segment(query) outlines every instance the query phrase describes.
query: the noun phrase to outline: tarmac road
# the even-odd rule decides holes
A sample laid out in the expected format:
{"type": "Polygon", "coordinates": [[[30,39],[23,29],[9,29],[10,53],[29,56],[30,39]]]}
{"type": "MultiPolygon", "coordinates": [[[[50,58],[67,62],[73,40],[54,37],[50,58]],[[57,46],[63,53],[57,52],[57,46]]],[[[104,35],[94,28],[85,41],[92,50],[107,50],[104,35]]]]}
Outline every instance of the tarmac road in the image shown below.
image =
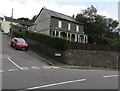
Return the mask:
{"type": "Polygon", "coordinates": [[[2,34],[2,69],[0,69],[0,73],[2,74],[2,89],[19,89],[23,90],[44,89],[118,89],[118,71],[104,70],[86,69],[74,69],[64,68],[53,66],[48,65],[43,59],[37,56],[29,51],[23,51],[15,50],[14,48],[10,47],[10,37],[7,35],[2,34]]]}

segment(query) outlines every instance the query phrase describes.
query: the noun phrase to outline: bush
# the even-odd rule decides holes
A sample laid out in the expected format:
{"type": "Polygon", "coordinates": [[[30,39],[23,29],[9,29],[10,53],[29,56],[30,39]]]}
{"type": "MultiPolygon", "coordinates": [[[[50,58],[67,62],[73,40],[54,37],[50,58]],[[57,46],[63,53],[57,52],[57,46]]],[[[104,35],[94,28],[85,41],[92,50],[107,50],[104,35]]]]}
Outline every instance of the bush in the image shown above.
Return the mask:
{"type": "Polygon", "coordinates": [[[14,37],[21,37],[22,35],[22,34],[18,32],[14,32],[13,30],[12,35],[14,37]]]}
{"type": "Polygon", "coordinates": [[[105,45],[116,46],[120,45],[118,41],[118,38],[117,40],[106,37],[98,36],[92,36],[92,35],[87,37],[90,37],[88,38],[89,40],[88,39],[89,43],[93,44],[94,43],[102,45],[105,45]]]}
{"type": "Polygon", "coordinates": [[[56,49],[63,50],[67,50],[69,47],[69,42],[66,40],[61,38],[49,36],[44,34],[34,32],[30,31],[26,31],[26,37],[34,40],[42,43],[52,47],[56,49]]]}
{"type": "Polygon", "coordinates": [[[116,41],[115,39],[112,45],[113,46],[119,46],[120,48],[120,39],[116,39],[116,41]]]}

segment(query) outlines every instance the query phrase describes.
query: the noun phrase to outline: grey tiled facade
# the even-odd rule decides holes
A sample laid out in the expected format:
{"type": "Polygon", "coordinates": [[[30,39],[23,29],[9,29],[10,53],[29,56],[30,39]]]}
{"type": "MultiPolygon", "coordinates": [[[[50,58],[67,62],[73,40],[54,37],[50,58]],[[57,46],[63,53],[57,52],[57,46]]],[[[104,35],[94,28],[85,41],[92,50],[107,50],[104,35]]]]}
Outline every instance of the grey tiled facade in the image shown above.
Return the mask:
{"type": "Polygon", "coordinates": [[[86,43],[88,42],[88,37],[84,32],[84,28],[83,24],[81,24],[75,20],[75,19],[71,17],[57,12],[43,8],[42,9],[38,15],[36,20],[34,24],[34,28],[33,31],[46,34],[49,35],[57,37],[64,38],[71,41],[75,42],[86,43]]]}

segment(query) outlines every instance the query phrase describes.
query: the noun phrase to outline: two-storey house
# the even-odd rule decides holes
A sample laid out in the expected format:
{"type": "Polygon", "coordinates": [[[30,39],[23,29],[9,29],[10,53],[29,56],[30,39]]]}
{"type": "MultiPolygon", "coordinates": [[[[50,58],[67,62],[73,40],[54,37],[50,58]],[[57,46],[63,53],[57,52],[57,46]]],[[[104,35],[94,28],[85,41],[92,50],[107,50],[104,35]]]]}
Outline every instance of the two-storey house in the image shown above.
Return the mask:
{"type": "Polygon", "coordinates": [[[42,33],[53,36],[58,37],[64,38],[71,41],[75,42],[86,43],[88,42],[88,36],[84,33],[84,29],[83,24],[81,24],[74,19],[74,18],[67,15],[62,14],[51,10],[45,9],[47,8],[42,8],[36,19],[34,23],[34,28],[32,29],[36,32],[42,33]]]}

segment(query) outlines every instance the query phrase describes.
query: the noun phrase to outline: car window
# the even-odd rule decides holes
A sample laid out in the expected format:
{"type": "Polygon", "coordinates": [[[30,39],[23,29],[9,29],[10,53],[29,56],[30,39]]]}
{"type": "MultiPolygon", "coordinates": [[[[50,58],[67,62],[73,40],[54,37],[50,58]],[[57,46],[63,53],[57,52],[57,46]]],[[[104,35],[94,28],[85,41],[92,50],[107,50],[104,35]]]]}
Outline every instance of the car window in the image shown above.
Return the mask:
{"type": "Polygon", "coordinates": [[[18,39],[18,42],[22,43],[26,43],[24,39],[18,39]]]}
{"type": "Polygon", "coordinates": [[[17,39],[14,39],[15,42],[17,42],[17,39]]]}

